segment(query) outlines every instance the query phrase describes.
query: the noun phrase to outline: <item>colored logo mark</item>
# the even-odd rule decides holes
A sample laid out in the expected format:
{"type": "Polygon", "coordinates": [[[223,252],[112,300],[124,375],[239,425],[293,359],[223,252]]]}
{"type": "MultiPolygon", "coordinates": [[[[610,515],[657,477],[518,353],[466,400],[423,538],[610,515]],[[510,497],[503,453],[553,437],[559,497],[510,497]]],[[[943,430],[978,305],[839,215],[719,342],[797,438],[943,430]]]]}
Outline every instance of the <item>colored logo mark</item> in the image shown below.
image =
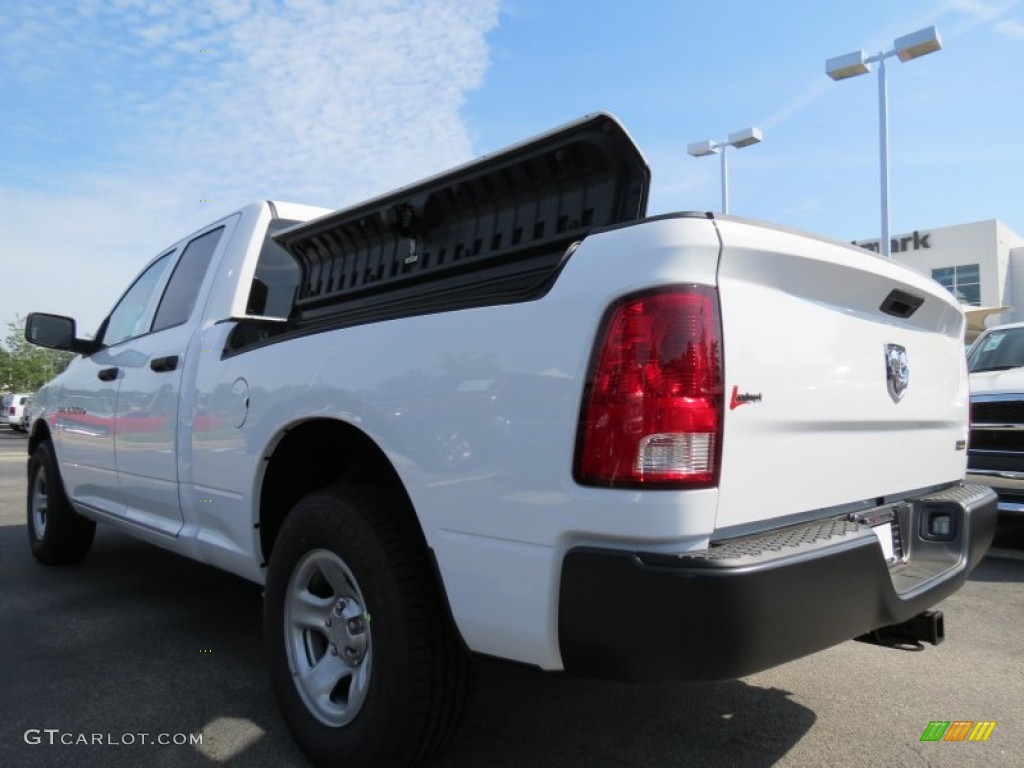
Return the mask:
{"type": "Polygon", "coordinates": [[[991,735],[996,725],[996,721],[931,721],[925,729],[919,741],[950,741],[987,741],[991,735]]]}

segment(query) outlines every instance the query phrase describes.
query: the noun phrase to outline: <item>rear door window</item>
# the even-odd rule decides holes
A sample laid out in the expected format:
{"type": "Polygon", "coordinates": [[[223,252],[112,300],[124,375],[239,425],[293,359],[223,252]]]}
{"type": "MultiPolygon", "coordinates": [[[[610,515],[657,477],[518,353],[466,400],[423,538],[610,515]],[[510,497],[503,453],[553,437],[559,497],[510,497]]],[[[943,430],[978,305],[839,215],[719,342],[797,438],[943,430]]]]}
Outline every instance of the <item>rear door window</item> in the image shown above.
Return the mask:
{"type": "Polygon", "coordinates": [[[224,231],[224,226],[203,234],[190,241],[174,269],[160,302],[152,327],[153,332],[183,324],[189,319],[195,306],[199,291],[214,253],[224,231]]]}

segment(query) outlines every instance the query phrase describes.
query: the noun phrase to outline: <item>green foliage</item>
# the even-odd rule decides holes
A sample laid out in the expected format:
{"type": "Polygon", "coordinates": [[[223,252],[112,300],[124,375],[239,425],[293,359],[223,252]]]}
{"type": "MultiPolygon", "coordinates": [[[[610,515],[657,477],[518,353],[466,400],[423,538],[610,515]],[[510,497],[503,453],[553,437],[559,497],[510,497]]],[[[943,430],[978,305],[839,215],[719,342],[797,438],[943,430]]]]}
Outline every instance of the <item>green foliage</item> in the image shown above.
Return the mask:
{"type": "Polygon", "coordinates": [[[7,335],[0,344],[0,392],[32,393],[47,381],[65,369],[74,355],[70,353],[38,347],[28,342],[24,337],[24,319],[16,316],[14,320],[7,322],[7,335]]]}

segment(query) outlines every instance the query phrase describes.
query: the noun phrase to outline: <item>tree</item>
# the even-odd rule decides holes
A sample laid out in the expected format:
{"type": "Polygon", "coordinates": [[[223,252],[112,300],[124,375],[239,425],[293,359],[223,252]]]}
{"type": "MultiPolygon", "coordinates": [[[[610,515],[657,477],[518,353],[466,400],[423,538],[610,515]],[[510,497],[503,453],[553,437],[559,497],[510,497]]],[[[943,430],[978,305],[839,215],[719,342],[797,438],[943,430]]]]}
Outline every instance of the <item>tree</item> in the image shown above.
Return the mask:
{"type": "Polygon", "coordinates": [[[15,320],[7,321],[8,334],[0,344],[0,391],[19,392],[33,392],[49,380],[65,369],[74,355],[70,353],[38,347],[28,342],[24,337],[24,319],[16,315],[15,320]]]}

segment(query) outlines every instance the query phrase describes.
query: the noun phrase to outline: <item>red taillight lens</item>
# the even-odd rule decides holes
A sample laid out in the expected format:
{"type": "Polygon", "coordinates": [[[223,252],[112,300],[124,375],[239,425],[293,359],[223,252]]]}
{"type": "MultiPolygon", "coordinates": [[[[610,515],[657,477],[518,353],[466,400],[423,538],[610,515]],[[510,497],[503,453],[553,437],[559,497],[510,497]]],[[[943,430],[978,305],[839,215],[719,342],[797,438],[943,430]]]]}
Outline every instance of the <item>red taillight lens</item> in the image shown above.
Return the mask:
{"type": "Polygon", "coordinates": [[[702,286],[684,286],[628,298],[611,308],[602,326],[584,396],[575,467],[576,480],[582,484],[621,487],[689,488],[713,486],[717,483],[723,402],[722,339],[717,290],[702,286]]]}

